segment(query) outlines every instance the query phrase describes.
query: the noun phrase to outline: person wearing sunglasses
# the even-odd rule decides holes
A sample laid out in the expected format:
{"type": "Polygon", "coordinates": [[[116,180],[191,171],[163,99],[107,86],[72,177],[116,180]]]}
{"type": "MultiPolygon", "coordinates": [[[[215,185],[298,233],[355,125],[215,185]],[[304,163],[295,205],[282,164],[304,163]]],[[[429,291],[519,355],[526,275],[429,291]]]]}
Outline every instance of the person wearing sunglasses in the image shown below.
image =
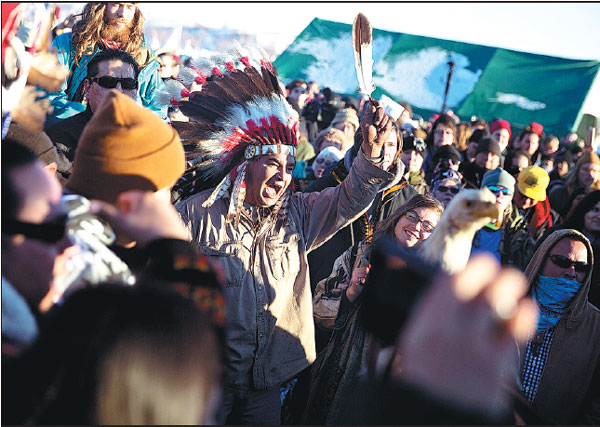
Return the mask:
{"type": "Polygon", "coordinates": [[[61,161],[67,165],[67,170],[60,173],[65,180],[70,176],[77,146],[84,128],[99,109],[105,96],[111,89],[115,89],[135,100],[138,96],[138,82],[139,68],[134,58],[126,52],[116,49],[106,49],[97,53],[90,61],[88,65],[86,78],[83,82],[84,92],[84,97],[87,103],[85,111],[61,121],[48,129],[47,134],[57,147],[61,161]]]}
{"type": "Polygon", "coordinates": [[[440,171],[432,178],[432,196],[437,200],[443,204],[444,208],[446,208],[452,199],[458,194],[461,189],[462,175],[458,172],[451,169],[440,171]]]}
{"type": "Polygon", "coordinates": [[[528,260],[522,259],[522,252],[516,250],[516,245],[528,236],[527,226],[517,209],[513,209],[512,202],[516,180],[506,171],[499,167],[485,173],[482,180],[481,189],[486,188],[496,196],[496,206],[498,210],[498,216],[495,222],[486,225],[476,233],[473,242],[470,256],[483,252],[491,252],[502,265],[515,265],[523,270],[528,260]]]}
{"type": "Polygon", "coordinates": [[[330,146],[322,150],[315,159],[312,166],[314,177],[316,179],[321,178],[326,168],[336,163],[342,159],[343,155],[340,150],[334,147],[330,146]]]}
{"type": "MultiPolygon", "coordinates": [[[[48,128],[58,122],[85,110],[85,106],[82,103],[85,93],[84,81],[90,77],[101,77],[96,75],[86,75],[86,71],[95,55],[106,49],[119,49],[134,57],[140,70],[139,76],[135,76],[139,83],[138,93],[141,105],[152,110],[164,120],[167,116],[167,105],[161,105],[158,94],[166,88],[159,74],[160,62],[152,50],[147,46],[144,36],[144,18],[137,3],[90,2],[84,5],[80,14],[80,19],[74,24],[72,32],[59,35],[53,41],[52,47],[56,48],[59,62],[69,68],[70,73],[63,83],[59,91],[50,96],[53,112],[48,115],[48,128]]],[[[116,78],[126,76],[111,75],[116,78]]]]}
{"type": "Polygon", "coordinates": [[[2,175],[2,249],[1,253],[2,277],[2,357],[17,355],[31,344],[37,336],[38,330],[34,314],[40,311],[43,302],[50,291],[50,284],[61,263],[61,257],[71,245],[65,234],[65,217],[60,215],[60,207],[61,187],[55,175],[48,171],[29,149],[16,142],[9,140],[3,140],[1,145],[2,175]]]}
{"type": "Polygon", "coordinates": [[[521,353],[521,389],[539,420],[533,423],[570,424],[598,424],[600,413],[600,391],[598,387],[600,376],[600,311],[588,301],[594,262],[592,247],[589,240],[581,233],[572,229],[557,230],[549,235],[535,252],[525,271],[532,297],[540,313],[536,327],[531,332],[526,348],[521,353]]]}

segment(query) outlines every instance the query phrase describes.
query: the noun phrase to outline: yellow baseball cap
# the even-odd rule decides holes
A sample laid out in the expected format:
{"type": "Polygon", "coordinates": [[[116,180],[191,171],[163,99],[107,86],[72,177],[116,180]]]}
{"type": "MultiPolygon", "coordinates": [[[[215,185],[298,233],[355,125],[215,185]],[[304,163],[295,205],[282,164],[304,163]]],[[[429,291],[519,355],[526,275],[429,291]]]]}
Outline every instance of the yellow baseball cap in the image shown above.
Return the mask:
{"type": "Polygon", "coordinates": [[[525,168],[519,173],[518,180],[518,189],[520,193],[526,197],[539,201],[543,201],[546,200],[546,190],[549,184],[550,180],[548,173],[542,168],[538,166],[532,166],[525,168]]]}

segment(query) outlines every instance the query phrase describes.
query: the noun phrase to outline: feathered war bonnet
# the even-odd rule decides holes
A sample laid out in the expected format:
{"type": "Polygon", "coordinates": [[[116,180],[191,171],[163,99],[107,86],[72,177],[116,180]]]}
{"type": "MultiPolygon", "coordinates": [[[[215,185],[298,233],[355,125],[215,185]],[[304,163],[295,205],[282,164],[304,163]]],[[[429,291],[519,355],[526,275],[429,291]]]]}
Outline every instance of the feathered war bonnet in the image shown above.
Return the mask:
{"type": "MultiPolygon", "coordinates": [[[[230,194],[230,201],[226,221],[232,221],[237,226],[246,192],[246,172],[249,159],[268,154],[287,154],[295,156],[299,134],[298,115],[287,102],[273,68],[266,55],[255,50],[238,46],[232,52],[199,61],[192,67],[182,70],[179,77],[185,88],[179,93],[173,93],[172,104],[179,105],[182,112],[189,117],[190,122],[173,122],[173,126],[178,130],[186,151],[187,170],[174,188],[181,200],[206,189],[215,188],[209,198],[203,203],[203,207],[209,207],[218,199],[230,194]],[[186,89],[192,82],[201,85],[201,90],[190,94],[186,89]]],[[[290,185],[274,206],[271,214],[285,216],[291,190],[290,185]]]]}

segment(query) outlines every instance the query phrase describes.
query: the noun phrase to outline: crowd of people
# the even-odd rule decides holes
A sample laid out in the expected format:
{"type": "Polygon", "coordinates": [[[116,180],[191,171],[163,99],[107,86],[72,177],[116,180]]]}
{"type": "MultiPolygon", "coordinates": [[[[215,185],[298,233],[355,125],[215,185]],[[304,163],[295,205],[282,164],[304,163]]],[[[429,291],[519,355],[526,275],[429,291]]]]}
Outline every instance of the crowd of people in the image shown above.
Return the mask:
{"type": "Polygon", "coordinates": [[[284,86],[270,61],[259,48],[240,45],[210,58],[183,58],[168,50],[153,52],[144,41],[144,17],[136,3],[87,3],[80,14],[60,23],[47,5],[13,3],[2,10],[2,311],[3,423],[65,424],[600,424],[600,277],[600,161],[595,144],[573,132],[557,136],[545,133],[543,124],[532,122],[522,130],[501,118],[462,120],[449,110],[423,120],[401,99],[394,113],[367,97],[342,96],[298,77],[284,86]]]}

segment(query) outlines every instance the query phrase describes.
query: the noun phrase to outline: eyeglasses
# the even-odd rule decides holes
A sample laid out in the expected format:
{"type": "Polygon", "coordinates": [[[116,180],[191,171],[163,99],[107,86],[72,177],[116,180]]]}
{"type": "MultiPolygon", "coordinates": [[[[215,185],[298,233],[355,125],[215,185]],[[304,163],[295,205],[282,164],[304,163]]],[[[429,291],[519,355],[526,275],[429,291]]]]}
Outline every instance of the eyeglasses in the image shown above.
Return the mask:
{"type": "Polygon", "coordinates": [[[586,273],[589,268],[589,264],[585,262],[576,261],[572,261],[572,260],[564,256],[556,254],[550,254],[549,257],[552,262],[557,266],[564,269],[570,269],[573,265],[576,273],[586,273]]]}
{"type": "Polygon", "coordinates": [[[133,78],[120,78],[108,76],[103,76],[101,77],[91,77],[90,80],[97,83],[101,86],[108,89],[116,88],[117,84],[120,83],[122,88],[126,90],[138,89],[138,81],[133,78]]]}
{"type": "Polygon", "coordinates": [[[65,233],[67,216],[63,215],[51,221],[39,224],[32,223],[9,219],[2,219],[2,233],[13,235],[21,234],[28,238],[41,241],[50,244],[56,244],[64,237],[65,233]]]}
{"type": "Polygon", "coordinates": [[[325,161],[325,165],[326,167],[329,166],[335,162],[330,160],[327,161],[326,162],[324,158],[318,158],[317,160],[316,158],[316,163],[320,165],[324,163],[325,161]]]}
{"type": "Polygon", "coordinates": [[[460,188],[457,186],[450,186],[450,187],[442,185],[440,185],[436,187],[436,190],[442,193],[450,192],[455,195],[460,191],[460,188]]]}
{"type": "Polygon", "coordinates": [[[496,194],[499,192],[500,192],[504,195],[510,195],[510,193],[511,193],[509,189],[504,187],[494,185],[490,185],[486,187],[493,193],[496,194]]]}
{"type": "Polygon", "coordinates": [[[419,216],[418,214],[411,210],[409,210],[405,215],[407,219],[411,222],[416,225],[416,224],[421,223],[422,227],[422,230],[426,232],[431,233],[435,227],[433,224],[428,221],[422,220],[419,216]]]}

